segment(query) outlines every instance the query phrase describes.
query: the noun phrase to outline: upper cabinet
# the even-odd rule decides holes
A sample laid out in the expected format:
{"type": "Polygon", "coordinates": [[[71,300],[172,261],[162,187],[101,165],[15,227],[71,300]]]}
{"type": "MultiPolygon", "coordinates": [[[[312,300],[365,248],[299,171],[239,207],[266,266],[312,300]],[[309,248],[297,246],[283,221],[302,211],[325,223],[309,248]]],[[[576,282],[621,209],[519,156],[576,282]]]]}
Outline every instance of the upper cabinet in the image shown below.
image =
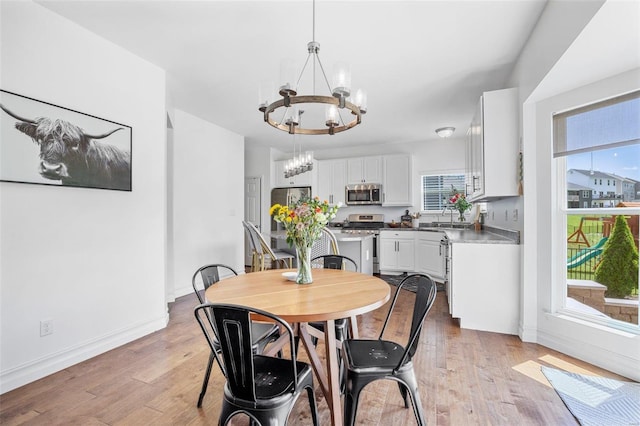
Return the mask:
{"type": "Polygon", "coordinates": [[[347,161],[344,159],[336,159],[334,160],[322,160],[318,161],[318,187],[317,195],[321,200],[325,200],[332,204],[345,203],[345,188],[347,180],[346,176],[347,172],[347,161]]]}
{"type": "Polygon", "coordinates": [[[382,157],[378,156],[371,157],[351,158],[347,159],[347,184],[374,183],[378,184],[382,183],[382,157]]]}
{"type": "Polygon", "coordinates": [[[273,187],[306,186],[312,186],[313,176],[315,172],[316,166],[313,170],[288,178],[284,178],[284,171],[286,160],[281,161],[276,161],[274,167],[274,171],[275,175],[273,180],[274,184],[273,187]]]}
{"type": "Polygon", "coordinates": [[[467,135],[466,163],[467,183],[467,193],[470,201],[476,201],[496,199],[518,195],[517,169],[518,159],[518,121],[519,117],[518,108],[517,90],[513,88],[483,93],[479,101],[467,135]]]}
{"type": "Polygon", "coordinates": [[[397,155],[388,155],[383,157],[383,174],[382,189],[383,193],[382,206],[408,206],[412,205],[412,188],[411,181],[412,159],[410,155],[406,154],[399,154],[397,155]]]}

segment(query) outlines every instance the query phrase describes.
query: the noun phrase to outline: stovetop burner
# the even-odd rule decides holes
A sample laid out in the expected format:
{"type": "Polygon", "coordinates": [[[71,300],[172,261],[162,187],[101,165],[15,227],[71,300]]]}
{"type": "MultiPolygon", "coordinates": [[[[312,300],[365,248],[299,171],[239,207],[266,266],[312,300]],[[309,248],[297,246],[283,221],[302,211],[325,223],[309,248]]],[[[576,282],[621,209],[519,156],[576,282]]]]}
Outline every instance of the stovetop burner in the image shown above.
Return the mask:
{"type": "Polygon", "coordinates": [[[348,221],[343,226],[343,232],[352,233],[376,233],[380,228],[384,228],[384,215],[380,214],[350,214],[348,217],[348,221]]]}

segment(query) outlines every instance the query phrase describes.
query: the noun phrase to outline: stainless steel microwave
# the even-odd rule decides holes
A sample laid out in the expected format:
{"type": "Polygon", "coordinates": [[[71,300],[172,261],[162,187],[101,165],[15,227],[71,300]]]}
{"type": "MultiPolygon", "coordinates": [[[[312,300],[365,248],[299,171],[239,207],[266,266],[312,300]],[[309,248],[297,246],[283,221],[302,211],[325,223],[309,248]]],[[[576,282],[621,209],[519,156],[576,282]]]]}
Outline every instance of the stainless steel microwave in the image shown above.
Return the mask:
{"type": "Polygon", "coordinates": [[[380,184],[354,184],[352,185],[347,185],[345,189],[345,199],[347,205],[382,205],[382,189],[380,184]]]}

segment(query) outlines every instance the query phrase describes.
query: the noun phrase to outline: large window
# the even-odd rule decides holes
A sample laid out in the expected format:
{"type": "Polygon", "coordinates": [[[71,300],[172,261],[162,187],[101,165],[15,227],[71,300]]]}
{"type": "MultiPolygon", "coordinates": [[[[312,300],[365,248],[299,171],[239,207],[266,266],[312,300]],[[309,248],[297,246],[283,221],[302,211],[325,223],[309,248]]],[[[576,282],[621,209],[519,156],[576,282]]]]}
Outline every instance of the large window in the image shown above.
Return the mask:
{"type": "Polygon", "coordinates": [[[558,228],[560,267],[566,265],[564,311],[589,320],[618,328],[640,330],[638,326],[639,262],[640,192],[640,90],[622,96],[554,115],[554,158],[565,189],[560,192],[558,203],[564,224],[558,228]],[[581,204],[573,202],[571,188],[591,187],[592,197],[586,197],[588,191],[584,191],[581,204]],[[606,191],[595,190],[604,183],[609,187],[606,191]],[[617,185],[616,182],[627,182],[632,185],[617,185]]]}
{"type": "Polygon", "coordinates": [[[425,175],[421,176],[422,186],[421,184],[422,191],[421,195],[423,211],[441,211],[444,209],[451,192],[454,189],[461,193],[465,192],[465,176],[461,174],[447,174],[443,175],[425,175]]]}

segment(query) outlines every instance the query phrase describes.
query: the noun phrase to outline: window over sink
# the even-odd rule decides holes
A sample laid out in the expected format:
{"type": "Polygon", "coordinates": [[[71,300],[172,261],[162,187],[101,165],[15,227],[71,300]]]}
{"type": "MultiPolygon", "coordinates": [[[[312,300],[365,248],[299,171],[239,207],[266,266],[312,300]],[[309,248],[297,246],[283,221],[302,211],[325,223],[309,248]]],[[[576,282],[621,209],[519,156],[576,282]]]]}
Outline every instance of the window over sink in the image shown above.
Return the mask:
{"type": "Polygon", "coordinates": [[[457,189],[460,193],[465,193],[465,178],[464,174],[441,174],[437,175],[421,175],[421,193],[422,211],[437,211],[441,212],[445,207],[450,194],[453,188],[457,189]]]}

